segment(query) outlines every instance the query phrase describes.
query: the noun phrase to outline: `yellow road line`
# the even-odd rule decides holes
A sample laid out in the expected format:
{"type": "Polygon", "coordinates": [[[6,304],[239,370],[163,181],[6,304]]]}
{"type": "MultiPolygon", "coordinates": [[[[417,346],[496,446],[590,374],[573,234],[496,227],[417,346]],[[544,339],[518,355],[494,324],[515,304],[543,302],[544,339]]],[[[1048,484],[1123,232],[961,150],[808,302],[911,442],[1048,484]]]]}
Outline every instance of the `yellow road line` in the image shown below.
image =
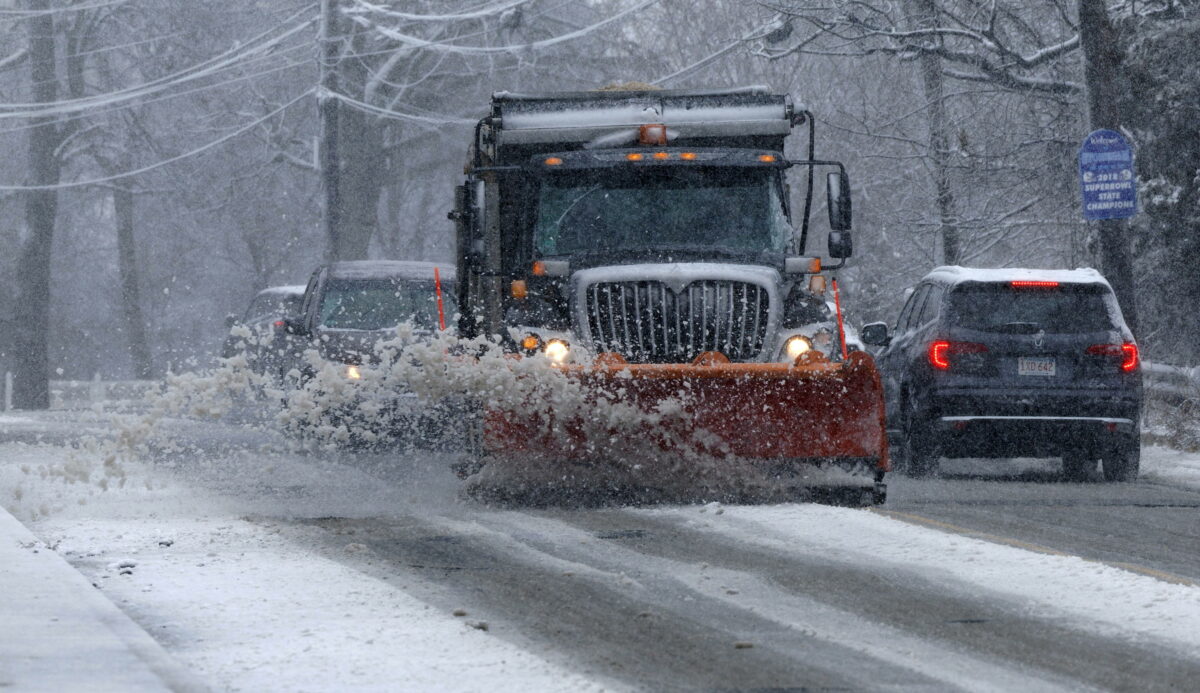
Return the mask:
{"type": "Polygon", "coordinates": [[[1195,587],[1199,584],[1191,579],[1171,573],[1127,562],[1113,562],[1093,559],[1013,538],[974,530],[912,513],[876,508],[870,508],[873,512],[912,524],[924,526],[978,539],[1044,554],[1065,557],[1075,557],[1088,562],[1104,565],[1151,577],[1168,583],[1195,587]]]}

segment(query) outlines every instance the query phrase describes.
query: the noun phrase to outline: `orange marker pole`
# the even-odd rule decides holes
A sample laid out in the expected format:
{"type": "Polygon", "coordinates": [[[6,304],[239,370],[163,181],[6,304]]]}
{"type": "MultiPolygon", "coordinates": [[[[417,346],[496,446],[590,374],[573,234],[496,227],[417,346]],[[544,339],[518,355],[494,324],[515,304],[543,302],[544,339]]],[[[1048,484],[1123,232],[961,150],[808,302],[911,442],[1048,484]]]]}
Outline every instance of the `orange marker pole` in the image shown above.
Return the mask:
{"type": "Polygon", "coordinates": [[[439,324],[439,329],[443,331],[446,330],[442,289],[440,278],[439,268],[435,266],[434,268],[435,290],[436,294],[439,324]]]}
{"type": "Polygon", "coordinates": [[[848,359],[848,351],[846,343],[844,326],[842,313],[840,305],[840,298],[837,280],[835,276],[832,280],[832,285],[835,301],[835,305],[838,325],[839,337],[843,359],[844,360],[848,359]]]}

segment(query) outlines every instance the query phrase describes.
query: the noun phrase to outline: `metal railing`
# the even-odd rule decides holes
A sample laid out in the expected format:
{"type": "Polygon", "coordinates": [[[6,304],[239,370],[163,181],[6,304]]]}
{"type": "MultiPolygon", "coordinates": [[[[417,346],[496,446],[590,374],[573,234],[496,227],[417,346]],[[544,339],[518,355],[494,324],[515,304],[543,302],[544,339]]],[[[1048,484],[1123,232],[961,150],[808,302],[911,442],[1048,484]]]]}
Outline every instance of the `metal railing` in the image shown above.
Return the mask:
{"type": "MultiPolygon", "coordinates": [[[[131,380],[105,381],[97,374],[90,380],[49,380],[50,409],[81,409],[93,407],[98,405],[106,407],[123,406],[144,401],[147,393],[160,390],[164,382],[160,380],[131,380]]],[[[13,411],[13,373],[4,373],[3,390],[0,400],[0,411],[13,411]]]]}

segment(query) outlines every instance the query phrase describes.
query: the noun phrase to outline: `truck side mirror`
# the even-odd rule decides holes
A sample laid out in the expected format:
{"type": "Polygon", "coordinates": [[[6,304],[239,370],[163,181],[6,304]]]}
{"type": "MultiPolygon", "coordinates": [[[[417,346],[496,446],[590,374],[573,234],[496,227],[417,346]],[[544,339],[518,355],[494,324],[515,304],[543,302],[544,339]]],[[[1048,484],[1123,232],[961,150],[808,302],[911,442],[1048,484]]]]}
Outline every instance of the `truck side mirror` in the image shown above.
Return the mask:
{"type": "Polygon", "coordinates": [[[309,331],[307,328],[303,317],[287,317],[283,319],[284,325],[284,330],[287,334],[295,336],[309,336],[309,331]]]}
{"type": "Polygon", "coordinates": [[[827,204],[830,230],[840,232],[849,232],[852,227],[852,209],[849,180],[844,170],[828,173],[827,180],[827,204]]]}
{"type": "Polygon", "coordinates": [[[828,235],[827,246],[828,254],[831,258],[838,259],[843,259],[851,257],[853,253],[853,245],[850,231],[833,231],[828,235]]]}
{"type": "Polygon", "coordinates": [[[886,322],[875,322],[863,326],[861,330],[860,337],[861,341],[865,344],[873,346],[887,346],[891,340],[888,334],[888,328],[886,322]]]}
{"type": "Polygon", "coordinates": [[[831,258],[843,259],[853,256],[853,246],[851,234],[852,216],[852,207],[848,177],[844,170],[828,173],[827,180],[827,205],[831,232],[828,237],[827,252],[831,258]]]}

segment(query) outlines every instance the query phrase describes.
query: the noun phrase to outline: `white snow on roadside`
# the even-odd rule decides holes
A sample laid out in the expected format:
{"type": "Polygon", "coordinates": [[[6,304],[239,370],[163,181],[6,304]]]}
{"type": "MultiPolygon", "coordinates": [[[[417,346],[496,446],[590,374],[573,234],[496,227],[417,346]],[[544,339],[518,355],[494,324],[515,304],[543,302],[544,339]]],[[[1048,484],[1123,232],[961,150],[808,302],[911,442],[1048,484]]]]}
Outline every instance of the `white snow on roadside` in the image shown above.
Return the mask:
{"type": "Polygon", "coordinates": [[[1200,453],[1186,452],[1160,446],[1143,447],[1141,462],[1141,478],[1200,488],[1200,453]]]}
{"type": "Polygon", "coordinates": [[[1112,635],[1135,635],[1174,645],[1192,654],[1200,649],[1200,586],[1174,584],[1074,556],[1049,555],[913,525],[872,512],[814,505],[786,505],[765,507],[726,507],[723,515],[701,514],[696,510],[649,510],[641,512],[679,516],[747,542],[792,554],[827,556],[834,560],[898,569],[928,576],[932,580],[976,592],[986,591],[1010,597],[1034,615],[1071,619],[1112,635]]]}
{"type": "MultiPolygon", "coordinates": [[[[376,579],[284,540],[272,526],[224,517],[192,520],[156,517],[139,520],[55,520],[39,523],[39,533],[61,540],[58,549],[192,670],[216,683],[219,689],[254,691],[325,691],[330,690],[455,691],[599,690],[599,686],[476,628],[466,619],[438,610],[404,593],[403,586],[376,579]]],[[[345,551],[354,554],[365,550],[348,536],[345,551]]]]}
{"type": "Polygon", "coordinates": [[[109,491],[122,490],[128,503],[134,501],[139,493],[153,487],[154,483],[139,465],[133,465],[140,471],[131,473],[130,465],[120,463],[114,458],[102,458],[93,447],[68,448],[44,443],[32,444],[10,442],[0,444],[0,504],[21,521],[26,522],[48,515],[70,506],[82,506],[109,491]]]}
{"type": "MultiPolygon", "coordinates": [[[[478,616],[457,617],[411,596],[403,585],[372,577],[317,552],[290,532],[286,539],[270,520],[244,520],[248,498],[217,496],[134,460],[123,464],[120,477],[137,481],[122,486],[90,464],[71,465],[79,451],[55,446],[5,443],[0,444],[0,502],[24,521],[188,668],[220,690],[277,691],[376,690],[383,691],[459,691],[600,690],[603,686],[475,626],[478,616]]],[[[369,494],[364,475],[333,466],[341,478],[323,480],[339,498],[303,495],[296,498],[296,514],[374,508],[397,499],[390,493],[369,494]]],[[[309,483],[319,488],[321,479],[303,479],[304,466],[275,457],[280,468],[247,470],[242,483],[309,483]]],[[[343,550],[356,560],[371,560],[365,548],[348,535],[343,550]]],[[[279,512],[283,499],[276,497],[263,506],[279,512]]],[[[315,467],[308,474],[323,476],[315,467]]]]}

